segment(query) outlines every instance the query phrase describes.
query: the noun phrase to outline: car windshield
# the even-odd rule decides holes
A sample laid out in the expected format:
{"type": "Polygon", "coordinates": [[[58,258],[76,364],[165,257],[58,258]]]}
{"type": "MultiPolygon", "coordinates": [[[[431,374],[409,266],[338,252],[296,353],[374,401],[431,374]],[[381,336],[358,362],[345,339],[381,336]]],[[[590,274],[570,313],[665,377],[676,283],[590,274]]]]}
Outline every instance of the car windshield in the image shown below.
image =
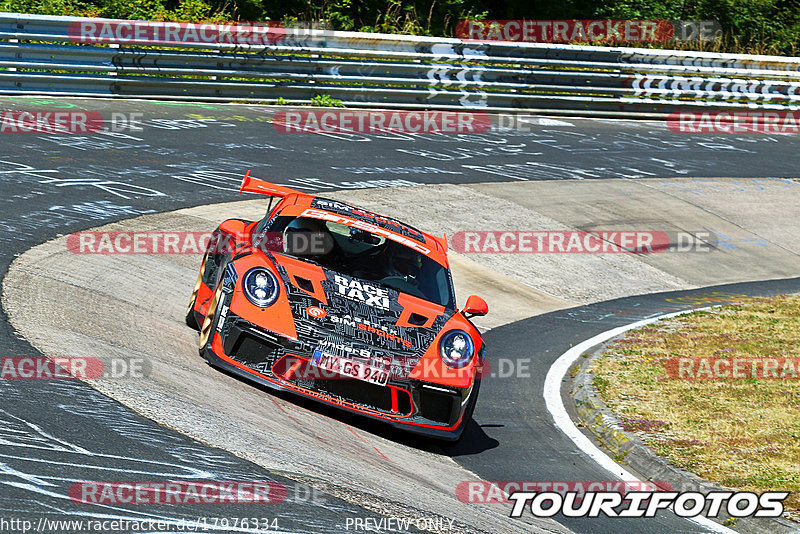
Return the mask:
{"type": "Polygon", "coordinates": [[[281,235],[284,254],[318,264],[327,269],[349,276],[377,283],[452,309],[455,303],[449,271],[437,262],[413,249],[379,235],[330,221],[301,217],[279,216],[267,227],[260,230],[272,236],[281,235]]]}

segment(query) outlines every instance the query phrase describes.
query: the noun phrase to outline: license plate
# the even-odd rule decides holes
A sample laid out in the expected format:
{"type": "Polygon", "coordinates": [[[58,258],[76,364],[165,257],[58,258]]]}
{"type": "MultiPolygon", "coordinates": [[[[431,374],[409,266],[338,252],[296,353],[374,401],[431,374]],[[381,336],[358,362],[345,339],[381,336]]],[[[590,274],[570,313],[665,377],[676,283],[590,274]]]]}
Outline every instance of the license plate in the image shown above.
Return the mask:
{"type": "Polygon", "coordinates": [[[362,362],[358,362],[345,358],[340,357],[320,350],[315,350],[312,358],[310,362],[311,364],[329,372],[336,373],[346,377],[355,379],[379,385],[385,386],[388,380],[388,372],[384,369],[378,368],[362,362]]]}

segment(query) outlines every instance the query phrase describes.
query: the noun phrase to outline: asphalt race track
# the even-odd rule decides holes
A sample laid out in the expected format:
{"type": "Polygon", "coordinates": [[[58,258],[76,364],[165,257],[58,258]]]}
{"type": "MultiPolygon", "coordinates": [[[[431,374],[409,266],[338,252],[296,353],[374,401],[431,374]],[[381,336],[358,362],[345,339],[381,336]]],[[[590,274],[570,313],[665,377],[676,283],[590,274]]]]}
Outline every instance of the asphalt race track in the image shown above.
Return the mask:
{"type": "MultiPolygon", "coordinates": [[[[545,374],[532,373],[530,378],[507,377],[502,380],[486,380],[480,391],[493,401],[481,403],[476,409],[473,422],[464,441],[446,450],[461,463],[487,480],[540,480],[555,481],[578,480],[607,480],[610,475],[588,458],[575,450],[573,443],[552,424],[550,414],[544,410],[542,396],[545,374]]],[[[489,346],[502,347],[503,354],[515,354],[532,357],[537,368],[546,369],[563,353],[578,342],[605,331],[641,320],[678,311],[725,303],[716,295],[725,294],[739,297],[775,295],[800,292],[800,277],[766,282],[731,284],[694,290],[652,294],[625,298],[542,315],[493,329],[484,338],[489,346]],[[528,335],[536,331],[536,341],[532,348],[528,335]]],[[[652,519],[567,518],[558,516],[558,521],[576,532],[671,532],[697,531],[697,526],[680,519],[660,515],[657,526],[652,519]]],[[[566,406],[570,406],[567,396],[561,392],[566,406]]]]}
{"type": "MultiPolygon", "coordinates": [[[[235,105],[3,98],[6,109],[83,109],[111,113],[143,112],[141,128],[89,135],[5,134],[0,138],[0,178],[3,190],[0,223],[0,262],[4,276],[12,260],[32,247],[61,235],[144,214],[241,199],[236,191],[243,172],[251,168],[253,175],[310,192],[422,184],[505,182],[513,180],[704,177],[792,177],[796,172],[800,141],[792,136],[690,136],[671,133],[660,124],[572,119],[530,119],[523,131],[492,132],[473,136],[343,135],[289,135],[277,133],[269,122],[275,108],[235,105]]],[[[284,484],[289,489],[285,504],[266,509],[284,531],[309,532],[341,530],[346,517],[391,515],[392,510],[358,506],[327,494],[323,499],[309,499],[308,487],[219,449],[212,448],[159,425],[79,382],[0,381],[0,515],[62,518],[151,516],[173,520],[254,515],[250,509],[113,509],[79,506],[64,497],[72,481],[96,472],[98,480],[142,479],[269,480],[284,484]]],[[[799,291],[800,281],[793,279],[628,298],[555,312],[493,329],[485,337],[494,354],[531,354],[540,372],[531,380],[486,381],[473,423],[462,443],[443,452],[486,480],[603,480],[608,477],[553,426],[540,394],[547,368],[565,349],[599,332],[644,318],[694,306],[691,297],[672,304],[665,299],[696,296],[700,306],[706,293],[717,290],[756,295],[799,291]],[[527,339],[534,332],[534,347],[527,339]]],[[[36,351],[12,329],[2,310],[0,357],[36,355],[36,351]]],[[[678,532],[702,531],[696,524],[665,515],[643,524],[624,523],[631,531],[678,532]]],[[[558,521],[575,532],[614,532],[622,527],[611,520],[566,520],[558,521]]],[[[233,530],[218,524],[217,531],[233,530]]]]}

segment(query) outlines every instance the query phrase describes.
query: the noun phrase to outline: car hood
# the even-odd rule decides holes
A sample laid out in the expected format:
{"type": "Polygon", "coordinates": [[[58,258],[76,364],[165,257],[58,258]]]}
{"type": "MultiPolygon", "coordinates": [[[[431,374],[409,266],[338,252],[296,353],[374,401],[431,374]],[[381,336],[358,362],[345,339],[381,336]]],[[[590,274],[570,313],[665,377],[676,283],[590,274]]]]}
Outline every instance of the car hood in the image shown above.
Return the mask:
{"type": "Polygon", "coordinates": [[[298,341],[308,356],[319,350],[349,358],[392,365],[393,376],[406,376],[423,355],[454,312],[441,306],[372,282],[349,276],[283,255],[275,254],[275,264],[284,284],[295,325],[298,341]]]}

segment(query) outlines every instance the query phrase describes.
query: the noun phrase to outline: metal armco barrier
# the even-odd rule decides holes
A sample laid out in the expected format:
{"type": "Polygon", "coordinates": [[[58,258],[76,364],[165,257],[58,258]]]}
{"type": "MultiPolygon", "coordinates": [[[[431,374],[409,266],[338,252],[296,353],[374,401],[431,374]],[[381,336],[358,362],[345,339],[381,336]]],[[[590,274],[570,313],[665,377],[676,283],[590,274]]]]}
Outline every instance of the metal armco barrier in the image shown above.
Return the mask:
{"type": "Polygon", "coordinates": [[[0,94],[38,94],[78,96],[253,101],[273,102],[280,97],[294,103],[306,103],[316,95],[329,95],[351,106],[417,109],[446,109],[543,112],[559,114],[657,117],[678,110],[796,110],[800,104],[800,58],[724,54],[684,51],[533,43],[473,42],[451,39],[287,28],[274,43],[262,44],[187,42],[156,43],[111,37],[98,44],[80,43],[75,37],[75,28],[82,23],[126,22],[95,19],[0,13],[0,94]]]}

